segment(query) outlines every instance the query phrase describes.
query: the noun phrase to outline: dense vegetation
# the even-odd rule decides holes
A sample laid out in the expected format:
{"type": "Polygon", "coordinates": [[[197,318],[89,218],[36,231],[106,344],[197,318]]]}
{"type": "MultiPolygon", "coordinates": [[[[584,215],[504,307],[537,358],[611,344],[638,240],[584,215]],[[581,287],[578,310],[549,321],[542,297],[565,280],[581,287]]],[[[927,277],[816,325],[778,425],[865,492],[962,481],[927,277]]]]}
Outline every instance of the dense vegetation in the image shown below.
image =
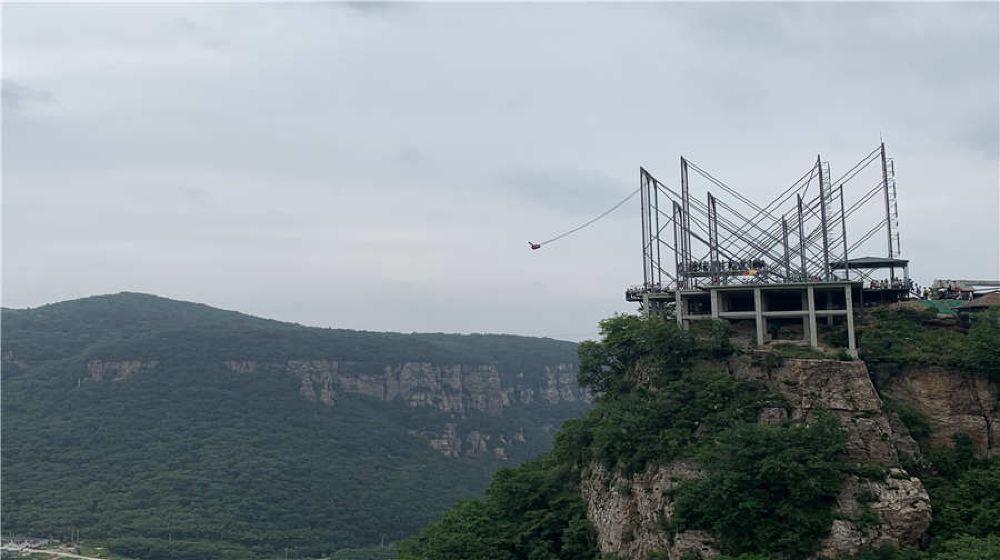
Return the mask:
{"type": "MultiPolygon", "coordinates": [[[[958,435],[952,448],[930,448],[927,443],[932,427],[920,413],[902,404],[889,401],[886,406],[898,415],[922,447],[929,460],[928,464],[908,466],[912,472],[921,478],[931,498],[933,513],[927,546],[923,549],[896,550],[890,547],[859,555],[856,560],[994,560],[1000,557],[1000,458],[977,459],[969,436],[958,435]]],[[[950,367],[1000,380],[1000,314],[996,310],[972,316],[965,325],[955,320],[939,320],[931,309],[920,311],[904,308],[876,309],[860,329],[860,349],[877,383],[898,374],[907,366],[939,366],[950,367]]]]}
{"type": "Polygon", "coordinates": [[[832,509],[847,467],[837,458],[845,443],[845,436],[836,420],[827,416],[813,425],[779,425],[741,424],[723,432],[715,443],[704,447],[698,455],[708,472],[704,479],[686,484],[678,492],[676,504],[679,528],[705,529],[718,536],[721,550],[728,553],[769,552],[776,558],[804,558],[814,551],[819,540],[825,537],[834,518],[832,509]]]}
{"type": "Polygon", "coordinates": [[[539,376],[544,365],[575,361],[575,343],[507,335],[457,335],[436,333],[408,334],[304,327],[295,324],[263,319],[203,305],[136,293],[121,293],[63,302],[30,309],[3,309],[3,347],[18,359],[29,363],[67,358],[98,359],[162,360],[167,356],[178,363],[202,360],[256,360],[261,362],[310,359],[328,359],[353,363],[356,369],[380,372],[385,365],[408,361],[447,364],[496,364],[501,370],[539,376]]]}
{"type": "Polygon", "coordinates": [[[342,548],[376,545],[406,537],[461,499],[479,495],[497,467],[527,459],[547,448],[558,423],[583,411],[582,405],[525,405],[512,408],[499,417],[475,413],[460,419],[433,409],[342,394],[332,407],[302,399],[294,376],[270,372],[236,375],[224,368],[224,360],[334,359],[381,370],[400,361],[428,361],[447,364],[495,363],[508,375],[522,374],[521,383],[543,383],[545,365],[575,361],[575,343],[507,336],[407,335],[308,328],[140,294],[119,294],[56,304],[32,310],[3,310],[3,516],[5,533],[62,538],[78,533],[89,542],[102,542],[115,551],[145,560],[272,557],[320,556],[342,548]],[[511,433],[524,429],[528,443],[510,447],[511,461],[446,458],[410,432],[442,429],[445,422],[458,422],[461,428],[511,433]],[[120,381],[91,382],[85,366],[90,359],[156,359],[158,366],[120,381]]]}
{"type": "Polygon", "coordinates": [[[854,560],[995,560],[1000,558],[1000,457],[984,460],[975,458],[973,445],[967,436],[957,436],[954,448],[934,449],[930,451],[933,468],[918,473],[930,494],[934,510],[928,544],[924,550],[914,549],[899,550],[889,547],[859,555],[854,560]]]}
{"type": "MultiPolygon", "coordinates": [[[[846,474],[881,477],[885,472],[867,465],[851,465],[842,460],[845,436],[836,420],[822,417],[810,424],[761,425],[756,421],[762,408],[783,404],[760,386],[733,378],[712,362],[731,353],[724,327],[712,325],[699,338],[680,330],[670,321],[621,316],[602,322],[602,340],[580,344],[580,379],[596,396],[596,406],[587,416],[564,422],[552,453],[496,476],[484,500],[465,502],[400,548],[405,560],[444,558],[487,560],[599,558],[578,486],[582,471],[597,462],[626,474],[679,458],[696,458],[704,468],[706,477],[683,484],[674,491],[675,516],[666,530],[704,529],[713,532],[724,554],[719,560],[788,560],[810,557],[834,520],[833,506],[846,474]]],[[[842,560],[997,560],[1000,556],[1000,459],[976,460],[969,439],[959,437],[953,449],[924,449],[931,461],[916,472],[924,481],[934,504],[934,516],[926,548],[901,550],[887,547],[842,560]]],[[[906,365],[944,365],[996,376],[1000,344],[1000,324],[996,314],[981,315],[968,330],[937,325],[934,317],[904,309],[877,311],[863,331],[863,350],[876,367],[892,375],[906,365]]],[[[890,402],[918,439],[926,444],[931,425],[916,411],[890,402]]]]}
{"type": "Polygon", "coordinates": [[[716,324],[706,337],[695,337],[663,319],[620,316],[602,322],[602,340],[580,345],[580,379],[597,394],[597,406],[583,418],[567,421],[558,435],[553,453],[496,477],[485,500],[468,502],[425,530],[403,548],[403,558],[546,559],[594,558],[598,556],[586,526],[585,509],[577,487],[581,471],[596,461],[623,472],[639,472],[647,465],[687,457],[700,458],[708,467],[705,480],[682,486],[677,495],[677,524],[669,529],[701,528],[714,531],[727,551],[773,554],[775,558],[796,558],[813,551],[832,520],[832,504],[848,467],[839,459],[845,437],[833,420],[822,420],[808,426],[761,426],[756,423],[762,407],[782,404],[759,385],[735,379],[710,361],[732,353],[725,330],[716,324]],[[512,526],[513,531],[496,531],[492,520],[506,517],[523,520],[545,520],[537,526],[512,526]],[[443,548],[473,541],[481,535],[490,539],[488,548],[443,548]],[[543,483],[509,492],[510,481],[543,483]],[[540,493],[539,488],[553,488],[551,494],[540,493]]]}
{"type": "Polygon", "coordinates": [[[985,375],[1000,381],[1000,311],[994,310],[973,316],[968,329],[957,328],[952,322],[937,320],[935,312],[928,309],[921,311],[905,308],[879,308],[872,311],[869,318],[860,329],[859,340],[862,357],[872,370],[883,376],[890,376],[899,372],[904,366],[925,365],[953,367],[985,375]]]}
{"type": "MultiPolygon", "coordinates": [[[[472,500],[499,462],[445,459],[406,431],[440,427],[440,413],[361,398],[341,399],[334,408],[302,401],[290,376],[232,376],[221,367],[221,360],[339,359],[371,372],[395,360],[496,364],[540,381],[542,365],[571,360],[572,344],[509,337],[393,334],[311,329],[132,294],[5,313],[4,349],[27,367],[4,367],[4,517],[7,530],[59,535],[82,530],[85,537],[101,537],[117,551],[145,559],[274,556],[288,548],[291,557],[324,554],[341,547],[340,557],[355,557],[345,547],[392,541],[438,518],[398,548],[405,560],[597,560],[600,556],[579,487],[582,473],[599,464],[627,475],[676,459],[693,459],[704,468],[704,477],[672,489],[676,513],[665,531],[704,529],[714,534],[726,560],[792,560],[811,556],[830,527],[836,495],[846,475],[876,476],[843,460],[844,435],[835,421],[821,416],[808,424],[759,424],[761,410],[785,405],[760,384],[734,379],[720,363],[735,351],[722,324],[705,322],[697,335],[678,329],[674,321],[623,315],[601,322],[601,339],[579,345],[580,379],[596,396],[593,410],[563,423],[550,453],[496,473],[482,498],[472,500]],[[140,375],[123,382],[75,385],[86,359],[158,358],[157,375],[140,375]]],[[[923,446],[928,462],[907,466],[924,481],[935,510],[927,542],[919,549],[869,551],[847,560],[995,560],[1000,557],[1000,459],[976,459],[969,438],[958,437],[953,448],[928,449],[932,425],[916,410],[888,402],[923,446]]],[[[860,331],[861,350],[877,380],[916,365],[942,365],[1000,378],[1000,313],[983,314],[962,328],[910,309],[882,309],[872,312],[860,331]]],[[[472,415],[461,422],[489,431],[554,425],[580,410],[522,407],[515,418],[472,415]]],[[[513,461],[519,462],[550,441],[541,430],[513,461]]],[[[770,358],[819,357],[791,347],[777,350],[770,358]]]]}
{"type": "Polygon", "coordinates": [[[439,522],[422,532],[420,536],[403,543],[400,547],[402,558],[490,560],[533,559],[587,560],[596,557],[595,536],[586,516],[586,507],[580,497],[577,480],[578,474],[550,454],[513,469],[505,469],[497,473],[483,500],[465,501],[447,513],[439,522]]]}

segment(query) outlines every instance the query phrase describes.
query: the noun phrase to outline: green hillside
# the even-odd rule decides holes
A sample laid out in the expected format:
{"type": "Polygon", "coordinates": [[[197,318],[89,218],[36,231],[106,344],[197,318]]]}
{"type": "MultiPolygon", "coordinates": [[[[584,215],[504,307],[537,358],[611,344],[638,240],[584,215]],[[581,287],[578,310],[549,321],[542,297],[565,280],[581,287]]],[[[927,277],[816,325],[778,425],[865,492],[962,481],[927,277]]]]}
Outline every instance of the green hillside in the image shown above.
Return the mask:
{"type": "MultiPolygon", "coordinates": [[[[638,557],[602,553],[582,489],[596,467],[625,475],[642,474],[647,467],[661,467],[677,460],[696,461],[704,472],[675,486],[630,488],[637,478],[604,478],[610,498],[598,504],[609,510],[637,493],[647,500],[660,493],[673,503],[669,521],[661,509],[657,530],[667,536],[664,548],[644,553],[645,560],[798,560],[815,558],[835,519],[848,519],[867,532],[880,522],[871,505],[877,498],[867,490],[857,493],[858,511],[849,516],[836,510],[843,483],[850,478],[869,483],[897,476],[883,464],[849,460],[846,428],[826,410],[810,421],[763,422],[762,410],[791,404],[758,380],[739,379],[728,366],[747,350],[729,346],[724,324],[714,325],[706,337],[681,330],[672,319],[622,315],[602,322],[602,340],[584,342],[580,347],[580,380],[595,393],[595,407],[583,417],[566,422],[557,434],[553,450],[527,463],[497,473],[482,499],[464,501],[400,546],[403,560],[604,560],[638,557]],[[697,549],[679,553],[666,550],[682,531],[707,531],[722,554],[702,554],[697,549]]],[[[952,446],[929,445],[930,422],[914,409],[896,408],[919,444],[920,464],[901,458],[911,473],[923,479],[934,514],[916,546],[894,547],[891,542],[869,543],[856,553],[838,555],[836,560],[997,560],[1000,556],[1000,455],[978,454],[968,434],[955,434],[952,446]]],[[[932,315],[902,309],[873,311],[863,323],[862,352],[876,381],[885,382],[908,366],[967,367],[966,374],[983,386],[1000,374],[1000,313],[979,315],[967,330],[956,323],[941,326],[932,315]]],[[[623,517],[605,516],[602,523],[625,529],[622,545],[638,537],[643,518],[635,501],[623,517]]],[[[784,357],[755,348],[763,368],[778,368],[784,357]]],[[[860,415],[862,421],[881,412],[868,411],[860,415]]],[[[945,375],[959,376],[960,370],[943,370],[945,375]]]]}
{"type": "Polygon", "coordinates": [[[338,394],[333,405],[302,398],[298,379],[279,368],[290,360],[328,360],[350,365],[352,375],[377,374],[405,362],[426,362],[449,366],[496,366],[504,382],[544,391],[547,366],[576,362],[576,344],[561,341],[498,335],[401,334],[310,328],[148,295],[127,293],[89,298],[22,310],[3,309],[2,431],[3,441],[3,516],[5,533],[65,538],[75,533],[87,540],[107,543],[115,551],[144,559],[229,557],[318,556],[347,548],[376,545],[409,536],[460,499],[479,495],[496,469],[523,461],[547,449],[560,422],[584,412],[586,403],[534,401],[512,404],[493,416],[473,409],[459,413],[347,393],[338,394]],[[423,432],[440,432],[446,423],[488,434],[522,433],[524,441],[505,445],[508,456],[447,457],[431,448],[423,432]],[[97,380],[87,368],[97,360],[156,363],[117,380],[97,380]],[[237,374],[224,364],[229,360],[261,363],[256,374],[237,374]]]}

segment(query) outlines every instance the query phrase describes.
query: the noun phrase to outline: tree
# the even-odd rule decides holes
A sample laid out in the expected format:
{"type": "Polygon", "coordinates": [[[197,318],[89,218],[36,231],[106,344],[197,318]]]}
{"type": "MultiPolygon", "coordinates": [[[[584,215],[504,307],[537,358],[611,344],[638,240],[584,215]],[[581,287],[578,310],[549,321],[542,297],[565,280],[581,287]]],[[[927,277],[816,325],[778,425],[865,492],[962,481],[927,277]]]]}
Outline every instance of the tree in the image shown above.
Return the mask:
{"type": "Polygon", "coordinates": [[[688,528],[710,530],[717,536],[724,553],[764,553],[780,558],[803,558],[814,552],[820,539],[827,534],[833,518],[832,508],[845,475],[845,465],[837,458],[846,443],[846,436],[835,419],[824,417],[813,424],[772,426],[755,424],[742,424],[722,433],[713,444],[704,448],[699,456],[708,473],[704,479],[683,485],[678,493],[676,505],[677,529],[688,528]]]}

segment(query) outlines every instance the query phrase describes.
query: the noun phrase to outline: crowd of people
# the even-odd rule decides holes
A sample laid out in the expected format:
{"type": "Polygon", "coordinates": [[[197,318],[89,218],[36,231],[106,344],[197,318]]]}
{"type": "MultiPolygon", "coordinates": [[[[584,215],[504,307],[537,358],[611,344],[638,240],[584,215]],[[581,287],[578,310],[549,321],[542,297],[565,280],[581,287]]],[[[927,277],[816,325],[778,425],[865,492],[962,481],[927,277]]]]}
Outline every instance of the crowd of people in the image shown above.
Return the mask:
{"type": "Polygon", "coordinates": [[[869,289],[896,290],[906,290],[917,295],[921,293],[921,289],[912,279],[906,278],[892,278],[894,279],[870,280],[868,287],[869,289]]]}
{"type": "Polygon", "coordinates": [[[920,299],[946,299],[965,300],[969,301],[974,299],[975,291],[970,289],[963,289],[959,286],[950,284],[949,285],[935,290],[930,288],[924,287],[920,295],[920,299]]]}

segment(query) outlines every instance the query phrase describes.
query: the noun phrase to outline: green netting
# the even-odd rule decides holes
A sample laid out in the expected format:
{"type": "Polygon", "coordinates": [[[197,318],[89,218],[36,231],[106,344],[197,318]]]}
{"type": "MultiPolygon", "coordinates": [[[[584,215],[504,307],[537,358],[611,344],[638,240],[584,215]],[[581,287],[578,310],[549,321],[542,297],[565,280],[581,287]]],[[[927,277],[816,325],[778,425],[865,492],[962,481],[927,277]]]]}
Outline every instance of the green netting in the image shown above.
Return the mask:
{"type": "Polygon", "coordinates": [[[958,300],[945,299],[943,300],[918,300],[927,307],[934,309],[938,313],[940,314],[957,315],[955,308],[967,302],[966,301],[958,300]]]}

